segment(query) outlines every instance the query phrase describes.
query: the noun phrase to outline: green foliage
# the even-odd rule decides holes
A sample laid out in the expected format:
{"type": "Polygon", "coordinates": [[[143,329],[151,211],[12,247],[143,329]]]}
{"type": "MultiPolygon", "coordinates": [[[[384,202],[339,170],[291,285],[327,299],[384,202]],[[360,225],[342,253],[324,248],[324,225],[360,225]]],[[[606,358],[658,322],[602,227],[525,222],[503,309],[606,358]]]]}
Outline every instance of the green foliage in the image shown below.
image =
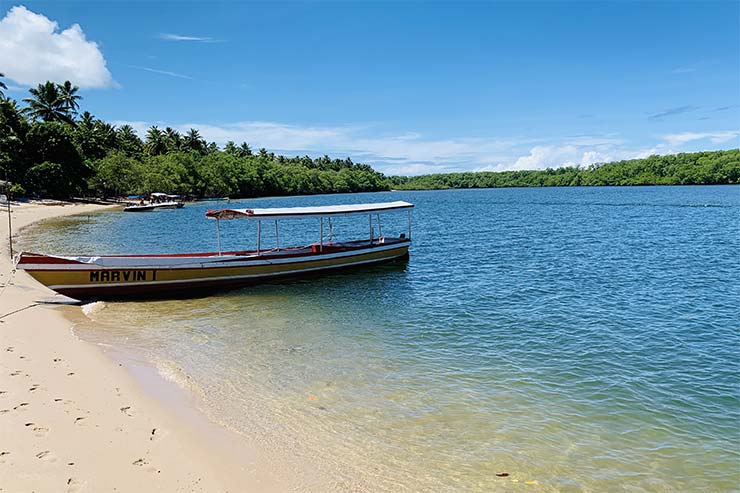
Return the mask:
{"type": "Polygon", "coordinates": [[[11,197],[21,197],[25,195],[26,191],[24,187],[18,183],[13,183],[8,189],[8,191],[11,197]]]}
{"type": "Polygon", "coordinates": [[[116,129],[116,148],[130,157],[141,157],[143,150],[143,143],[130,125],[124,125],[116,129]]]}
{"type": "MultiPolygon", "coordinates": [[[[5,83],[1,81],[0,82],[0,101],[5,99],[5,95],[3,91],[3,90],[7,90],[7,87],[5,83]]],[[[0,78],[3,78],[5,74],[1,73],[0,73],[0,78]]]]}
{"type": "Polygon", "coordinates": [[[45,196],[56,198],[65,198],[70,196],[76,190],[73,181],[63,165],[46,161],[30,168],[27,172],[24,181],[31,189],[35,190],[45,196]]]}
{"type": "Polygon", "coordinates": [[[68,82],[61,84],[47,82],[29,90],[31,97],[24,100],[29,106],[20,111],[15,101],[0,100],[0,169],[7,178],[34,194],[56,197],[65,197],[90,191],[105,196],[140,194],[156,191],[201,197],[209,196],[251,197],[255,196],[386,190],[388,186],[383,175],[364,165],[358,165],[349,160],[332,160],[326,156],[315,160],[307,156],[291,158],[276,155],[262,148],[256,155],[247,143],[236,144],[230,141],[222,151],[214,142],[207,142],[195,128],[182,135],[173,128],[150,127],[143,141],[128,124],[117,128],[85,112],[76,117],[80,98],[77,87],[68,82]]]}
{"type": "Polygon", "coordinates": [[[21,179],[27,168],[25,160],[25,140],[29,125],[19,110],[15,101],[11,100],[0,101],[0,169],[1,177],[16,183],[21,179]]]}
{"type": "Polygon", "coordinates": [[[383,175],[356,165],[349,166],[345,164],[340,170],[309,168],[304,165],[305,158],[266,157],[217,151],[205,153],[194,151],[177,151],[144,157],[141,162],[119,151],[95,161],[95,176],[90,181],[91,187],[97,192],[104,195],[122,195],[155,191],[162,191],[199,197],[218,196],[245,197],[343,192],[375,191],[386,190],[387,186],[383,175]]]}
{"type": "Polygon", "coordinates": [[[118,196],[130,193],[136,193],[145,192],[145,190],[133,189],[132,184],[144,182],[144,168],[143,164],[127,155],[125,151],[113,151],[104,158],[94,161],[91,166],[95,170],[90,180],[90,187],[97,191],[104,196],[118,196]]]}
{"type": "Polygon", "coordinates": [[[578,168],[568,167],[535,171],[460,173],[387,178],[367,165],[325,156],[314,159],[308,156],[287,157],[276,155],[262,147],[255,153],[247,143],[228,142],[222,151],[214,142],[207,142],[196,129],[191,129],[183,135],[173,128],[150,127],[143,141],[128,124],[117,128],[85,112],[78,115],[79,102],[78,88],[68,81],[63,84],[45,83],[29,90],[31,97],[23,100],[29,105],[21,110],[14,100],[4,99],[0,91],[0,178],[8,179],[29,193],[60,198],[91,192],[104,196],[117,196],[158,191],[199,197],[226,196],[234,197],[378,191],[390,189],[426,189],[543,186],[692,184],[740,183],[740,151],[736,150],[659,156],[578,168]]]}
{"type": "Polygon", "coordinates": [[[740,150],[733,149],[725,151],[711,151],[661,156],[592,165],[585,168],[565,167],[553,169],[524,171],[448,173],[408,177],[396,176],[387,178],[390,187],[396,189],[423,189],[525,187],[564,186],[607,186],[666,185],[740,184],[740,150]]]}
{"type": "Polygon", "coordinates": [[[78,106],[77,100],[81,98],[75,94],[78,90],[77,86],[72,86],[69,80],[62,85],[48,81],[28,90],[32,97],[23,99],[29,106],[23,110],[32,120],[42,120],[48,122],[63,122],[69,124],[74,125],[73,116],[78,106]]]}
{"type": "Polygon", "coordinates": [[[25,138],[25,155],[29,163],[41,163],[46,161],[62,164],[72,172],[82,172],[82,156],[75,142],[74,130],[71,126],[57,122],[37,122],[31,124],[25,138]]]}

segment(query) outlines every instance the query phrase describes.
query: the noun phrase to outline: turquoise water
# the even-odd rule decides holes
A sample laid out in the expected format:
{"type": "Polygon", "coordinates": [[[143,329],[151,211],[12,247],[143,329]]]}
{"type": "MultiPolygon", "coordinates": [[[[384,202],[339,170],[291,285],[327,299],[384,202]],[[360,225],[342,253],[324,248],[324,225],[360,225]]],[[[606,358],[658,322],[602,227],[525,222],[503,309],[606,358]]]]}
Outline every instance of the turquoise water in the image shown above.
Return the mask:
{"type": "MultiPolygon", "coordinates": [[[[275,461],[301,463],[298,490],[383,491],[738,491],[740,482],[740,192],[739,186],[473,190],[364,194],[249,200],[227,206],[258,207],[405,200],[415,203],[412,252],[408,263],[375,267],[316,279],[256,286],[200,299],[135,303],[113,302],[86,307],[93,323],[76,328],[83,338],[133,351],[153,362],[164,375],[199,394],[204,411],[219,423],[256,438],[275,461]]],[[[112,212],[55,221],[25,234],[25,246],[51,253],[98,253],[198,251],[214,249],[213,223],[204,220],[204,210],[228,205],[214,202],[140,215],[112,212]]],[[[234,220],[223,227],[225,248],[242,248],[254,245],[253,226],[234,220]]],[[[289,237],[315,242],[317,225],[306,220],[281,233],[281,244],[289,237]]],[[[367,235],[367,221],[336,222],[339,235],[367,235]]],[[[385,234],[405,231],[405,214],[384,221],[385,234]]]]}

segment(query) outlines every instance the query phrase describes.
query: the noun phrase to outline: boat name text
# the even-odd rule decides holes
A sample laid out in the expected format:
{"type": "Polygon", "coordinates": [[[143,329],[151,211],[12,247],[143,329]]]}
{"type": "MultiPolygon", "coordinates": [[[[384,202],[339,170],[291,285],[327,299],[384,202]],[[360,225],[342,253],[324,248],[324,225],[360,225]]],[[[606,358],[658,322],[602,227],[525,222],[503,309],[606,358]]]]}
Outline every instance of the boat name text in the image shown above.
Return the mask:
{"type": "Polygon", "coordinates": [[[90,282],[116,282],[139,281],[156,281],[156,270],[146,271],[148,270],[100,270],[98,271],[91,271],[89,274],[89,278],[90,282]]]}

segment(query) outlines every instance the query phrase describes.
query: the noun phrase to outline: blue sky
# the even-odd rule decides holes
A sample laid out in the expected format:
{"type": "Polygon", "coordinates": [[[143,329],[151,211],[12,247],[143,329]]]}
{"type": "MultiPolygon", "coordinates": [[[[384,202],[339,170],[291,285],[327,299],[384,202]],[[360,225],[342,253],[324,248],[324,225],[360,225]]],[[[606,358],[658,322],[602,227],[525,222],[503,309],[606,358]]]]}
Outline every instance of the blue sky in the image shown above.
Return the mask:
{"type": "Polygon", "coordinates": [[[464,170],[535,169],[685,151],[740,147],[740,11],[739,2],[509,2],[207,2],[0,2],[0,72],[5,72],[9,96],[22,98],[27,87],[45,79],[70,79],[82,87],[83,108],[108,121],[126,122],[143,131],[152,124],[183,129],[198,127],[204,136],[221,144],[230,139],[288,154],[350,156],[387,173],[410,174],[464,170]]]}

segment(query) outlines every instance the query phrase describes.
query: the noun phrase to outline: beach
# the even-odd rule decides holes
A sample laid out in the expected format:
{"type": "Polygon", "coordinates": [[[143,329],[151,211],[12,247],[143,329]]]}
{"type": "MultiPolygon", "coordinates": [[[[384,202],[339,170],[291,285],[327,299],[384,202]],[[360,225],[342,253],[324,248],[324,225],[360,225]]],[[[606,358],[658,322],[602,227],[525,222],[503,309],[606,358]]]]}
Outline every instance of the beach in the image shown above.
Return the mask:
{"type": "MultiPolygon", "coordinates": [[[[4,209],[1,223],[2,255],[0,262],[0,341],[0,491],[273,491],[285,489],[278,478],[261,467],[257,451],[241,437],[235,437],[198,416],[197,411],[169,408],[153,397],[124,365],[105,353],[103,348],[81,340],[72,331],[74,320],[83,316],[80,306],[58,304],[59,298],[21,271],[15,272],[8,254],[8,224],[4,209]]],[[[13,234],[32,223],[49,218],[97,211],[106,206],[83,204],[42,205],[35,202],[12,205],[13,234]]]]}
{"type": "MultiPolygon", "coordinates": [[[[230,202],[234,208],[299,207],[404,200],[414,204],[414,244],[408,261],[306,279],[268,283],[186,299],[93,302],[78,307],[34,303],[54,295],[19,271],[0,296],[0,486],[3,491],[357,491],[514,492],[599,491],[735,491],[737,483],[737,331],[739,198],[736,186],[713,187],[605,187],[463,190],[264,198],[230,202]],[[440,245],[453,245],[463,237],[468,247],[440,260],[440,245]]],[[[183,208],[142,215],[91,206],[20,205],[14,209],[14,230],[44,217],[75,214],[34,223],[17,238],[23,249],[60,255],[199,252],[214,248],[214,224],[202,217],[214,204],[189,203],[183,208]]],[[[234,250],[252,245],[256,226],[232,220],[221,225],[223,248],[234,250]]],[[[292,245],[315,240],[315,221],[281,225],[292,245]]],[[[334,232],[350,238],[365,234],[366,221],[334,220],[334,232]]],[[[406,216],[383,218],[383,231],[405,231],[406,216]]],[[[6,285],[11,265],[3,258],[2,283],[6,285]]]]}

